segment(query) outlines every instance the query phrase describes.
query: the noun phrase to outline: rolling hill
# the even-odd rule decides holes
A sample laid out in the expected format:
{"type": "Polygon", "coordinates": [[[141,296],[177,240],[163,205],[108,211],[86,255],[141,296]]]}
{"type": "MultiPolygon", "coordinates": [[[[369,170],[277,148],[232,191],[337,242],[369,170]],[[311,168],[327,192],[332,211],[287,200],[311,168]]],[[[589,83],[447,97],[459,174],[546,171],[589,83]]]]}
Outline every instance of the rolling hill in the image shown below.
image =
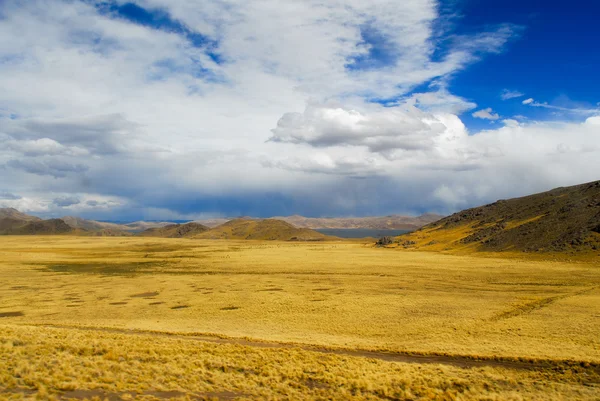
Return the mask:
{"type": "Polygon", "coordinates": [[[193,238],[220,239],[248,239],[257,240],[306,241],[318,241],[325,240],[327,236],[312,230],[304,228],[298,228],[286,222],[275,219],[254,220],[245,218],[232,220],[196,236],[193,238]]]}
{"type": "Polygon", "coordinates": [[[161,227],[150,228],[137,234],[138,236],[155,237],[178,238],[188,237],[192,237],[196,235],[200,234],[209,230],[209,228],[203,225],[193,222],[189,223],[183,224],[172,224],[161,227]]]}
{"type": "Polygon", "coordinates": [[[500,200],[491,204],[461,211],[422,228],[415,232],[398,237],[402,246],[423,249],[444,250],[511,251],[534,252],[580,252],[600,250],[600,181],[573,186],[557,188],[546,192],[508,200],[500,200]]]}

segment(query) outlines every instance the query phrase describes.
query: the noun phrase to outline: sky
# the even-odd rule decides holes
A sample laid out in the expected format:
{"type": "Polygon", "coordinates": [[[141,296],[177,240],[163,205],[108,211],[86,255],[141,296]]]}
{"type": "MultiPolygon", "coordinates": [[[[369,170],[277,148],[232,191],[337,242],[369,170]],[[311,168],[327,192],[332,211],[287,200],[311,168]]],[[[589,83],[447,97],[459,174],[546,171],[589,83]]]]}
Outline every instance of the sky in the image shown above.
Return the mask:
{"type": "Polygon", "coordinates": [[[46,218],[72,215],[105,220],[157,220],[249,215],[259,217],[299,214],[316,217],[436,213],[446,214],[494,201],[600,179],[600,31],[597,24],[600,1],[371,0],[305,0],[104,0],[0,0],[0,207],[11,207],[46,218]]]}

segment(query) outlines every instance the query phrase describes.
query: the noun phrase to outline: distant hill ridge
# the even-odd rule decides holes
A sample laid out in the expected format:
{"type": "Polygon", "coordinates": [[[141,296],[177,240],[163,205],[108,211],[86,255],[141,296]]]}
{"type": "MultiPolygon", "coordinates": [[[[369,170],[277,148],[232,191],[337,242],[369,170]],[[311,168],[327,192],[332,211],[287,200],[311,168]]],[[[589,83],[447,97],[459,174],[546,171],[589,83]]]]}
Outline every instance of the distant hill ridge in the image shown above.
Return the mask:
{"type": "MultiPolygon", "coordinates": [[[[323,229],[375,229],[380,230],[384,229],[397,230],[415,230],[425,225],[441,219],[444,216],[429,213],[414,217],[398,215],[363,217],[353,217],[335,218],[331,217],[319,218],[311,218],[298,215],[288,216],[281,216],[271,217],[274,219],[287,222],[298,228],[323,229]]],[[[215,227],[233,219],[207,219],[195,221],[209,227],[215,227]]],[[[247,216],[240,219],[250,219],[247,216]]]]}
{"type": "MultiPolygon", "coordinates": [[[[319,241],[329,237],[312,230],[304,228],[298,228],[286,222],[274,219],[252,219],[248,217],[244,217],[228,221],[212,229],[196,222],[181,224],[153,223],[158,225],[140,232],[136,235],[150,237],[183,238],[239,239],[319,241]]],[[[69,216],[58,219],[43,220],[37,217],[26,215],[14,209],[0,209],[0,235],[41,235],[66,234],[92,236],[132,236],[132,233],[123,229],[130,226],[112,223],[100,222],[69,216]]],[[[135,228],[144,227],[143,222],[131,223],[135,228]]]]}
{"type": "Polygon", "coordinates": [[[37,220],[29,220],[13,218],[0,218],[0,235],[33,235],[38,234],[42,235],[61,234],[65,234],[74,232],[74,229],[68,225],[61,219],[37,220]]]}
{"type": "Polygon", "coordinates": [[[494,203],[461,211],[424,227],[417,231],[398,238],[407,247],[437,250],[519,251],[532,252],[600,251],[600,180],[575,186],[558,188],[545,192],[518,198],[498,201],[494,203]]]}

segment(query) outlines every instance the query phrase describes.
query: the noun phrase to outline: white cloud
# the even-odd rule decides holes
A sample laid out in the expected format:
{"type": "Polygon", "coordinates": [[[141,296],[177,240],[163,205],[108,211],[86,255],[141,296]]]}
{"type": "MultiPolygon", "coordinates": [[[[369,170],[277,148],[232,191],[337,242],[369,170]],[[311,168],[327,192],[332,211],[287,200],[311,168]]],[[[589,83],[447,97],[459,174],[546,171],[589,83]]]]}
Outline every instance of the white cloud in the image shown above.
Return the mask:
{"type": "Polygon", "coordinates": [[[527,99],[523,101],[522,100],[522,104],[527,105],[531,104],[535,101],[534,100],[533,98],[529,98],[527,99]]]}
{"type": "Polygon", "coordinates": [[[501,117],[498,114],[493,112],[492,108],[486,108],[472,113],[472,116],[476,118],[482,119],[493,120],[497,120],[501,117]]]}
{"type": "Polygon", "coordinates": [[[317,147],[348,146],[362,146],[373,152],[387,152],[395,150],[403,150],[408,151],[428,149],[433,146],[436,138],[444,134],[448,128],[440,118],[433,114],[427,113],[409,104],[403,106],[389,107],[374,105],[363,105],[367,110],[350,109],[337,105],[309,104],[303,113],[287,113],[277,122],[277,127],[272,130],[273,134],[269,141],[298,144],[304,143],[317,147]]]}
{"type": "Polygon", "coordinates": [[[596,115],[600,114],[600,108],[591,108],[571,107],[567,107],[552,105],[548,104],[547,102],[541,103],[533,101],[533,99],[527,99],[532,101],[524,104],[534,107],[536,107],[548,109],[571,114],[576,114],[585,116],[586,115],[596,115]]]}
{"type": "Polygon", "coordinates": [[[501,96],[502,100],[509,100],[515,98],[523,97],[524,93],[515,90],[503,89],[503,90],[500,96],[501,96]]]}

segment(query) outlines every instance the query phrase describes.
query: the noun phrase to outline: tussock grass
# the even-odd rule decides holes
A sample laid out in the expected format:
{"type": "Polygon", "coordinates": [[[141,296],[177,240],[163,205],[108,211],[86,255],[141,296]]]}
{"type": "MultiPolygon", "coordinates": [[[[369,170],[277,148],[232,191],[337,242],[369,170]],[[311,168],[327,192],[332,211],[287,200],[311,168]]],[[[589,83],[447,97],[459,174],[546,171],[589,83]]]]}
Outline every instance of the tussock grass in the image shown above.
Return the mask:
{"type": "Polygon", "coordinates": [[[550,370],[515,370],[489,367],[465,369],[451,366],[398,363],[365,358],[313,352],[299,349],[260,348],[229,344],[219,344],[139,334],[133,335],[105,332],[19,326],[0,326],[0,362],[4,368],[0,372],[1,399],[64,399],[75,396],[81,399],[198,399],[283,399],[306,400],[354,399],[361,400],[397,399],[428,400],[519,400],[528,399],[561,400],[587,400],[600,398],[600,388],[593,384],[600,379],[596,373],[583,367],[572,366],[550,370]]]}

